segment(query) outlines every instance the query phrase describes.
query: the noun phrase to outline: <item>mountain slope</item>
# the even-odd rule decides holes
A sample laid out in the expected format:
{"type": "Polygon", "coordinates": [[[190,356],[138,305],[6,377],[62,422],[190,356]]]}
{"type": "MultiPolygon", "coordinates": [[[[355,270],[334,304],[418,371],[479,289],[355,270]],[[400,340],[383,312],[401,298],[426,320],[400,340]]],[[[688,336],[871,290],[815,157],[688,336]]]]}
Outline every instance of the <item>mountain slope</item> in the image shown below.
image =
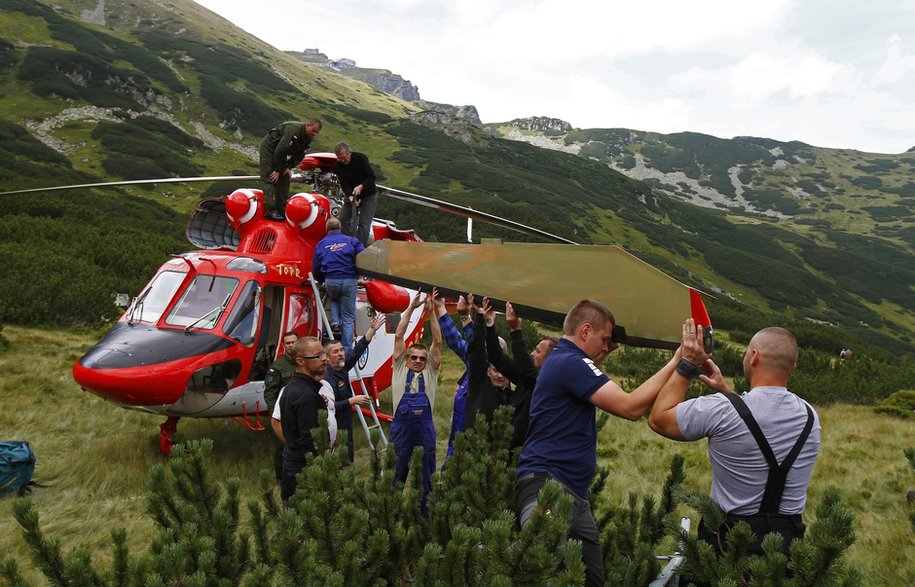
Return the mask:
{"type": "MultiPolygon", "coordinates": [[[[893,239],[852,232],[836,232],[827,216],[804,231],[788,231],[776,215],[747,214],[735,208],[698,207],[611,169],[608,161],[547,150],[496,137],[465,121],[437,112],[426,112],[368,86],[278,51],[187,0],[81,2],[8,0],[0,8],[0,131],[22,139],[0,165],[4,189],[92,180],[256,173],[255,151],[266,129],[283,120],[319,116],[326,125],[313,150],[328,150],[340,139],[369,155],[382,183],[453,201],[531,224],[585,243],[617,243],[684,281],[743,303],[742,311],[765,314],[768,310],[840,324],[863,335],[911,352],[915,323],[906,300],[911,293],[911,263],[893,239]],[[853,245],[870,279],[861,280],[859,271],[836,257],[836,252],[853,245]]],[[[381,200],[377,213],[434,240],[464,240],[464,222],[391,200],[381,200]]],[[[239,185],[215,184],[205,189],[195,185],[132,187],[120,191],[179,212],[188,212],[202,194],[225,194],[239,185]]],[[[135,291],[151,273],[148,263],[123,258],[111,282],[95,288],[99,297],[109,299],[114,291],[135,291]]],[[[85,250],[43,240],[33,230],[18,235],[17,245],[73,259],[81,275],[98,266],[85,250]]],[[[5,206],[0,220],[12,227],[41,211],[47,196],[22,196],[22,206],[5,206]]],[[[151,235],[161,233],[161,226],[144,222],[149,210],[106,220],[112,239],[122,226],[151,235]]],[[[81,192],[81,207],[112,209],[110,194],[81,192]]],[[[93,322],[100,315],[94,310],[71,308],[72,315],[40,320],[93,322]]],[[[61,221],[99,226],[103,219],[81,217],[69,208],[60,212],[61,221]]],[[[29,321],[16,314],[6,296],[0,299],[0,320],[29,321]]],[[[747,144],[742,159],[773,157],[764,145],[747,144]]],[[[188,245],[151,239],[162,258],[188,245]]],[[[517,235],[478,225],[474,235],[517,239],[517,235]]],[[[0,245],[13,240],[4,229],[0,245]]],[[[701,170],[699,183],[714,176],[701,170]]],[[[588,138],[588,145],[611,143],[588,138]]],[[[719,159],[730,156],[723,146],[719,159]]]]}

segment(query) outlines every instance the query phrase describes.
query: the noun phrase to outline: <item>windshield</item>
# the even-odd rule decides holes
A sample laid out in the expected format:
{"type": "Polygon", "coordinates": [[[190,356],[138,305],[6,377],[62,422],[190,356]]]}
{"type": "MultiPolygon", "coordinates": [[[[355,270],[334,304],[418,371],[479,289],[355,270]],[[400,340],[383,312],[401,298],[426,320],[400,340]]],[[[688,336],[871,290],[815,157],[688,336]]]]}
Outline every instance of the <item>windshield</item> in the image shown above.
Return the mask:
{"type": "Polygon", "coordinates": [[[128,314],[128,322],[143,321],[154,323],[158,321],[186,275],[186,273],[169,271],[158,274],[145,292],[136,298],[132,307],[128,314]]]}
{"type": "Polygon", "coordinates": [[[223,328],[227,336],[247,346],[251,346],[254,341],[260,313],[261,288],[257,282],[248,281],[228,317],[223,328]]]}
{"type": "Polygon", "coordinates": [[[177,326],[192,327],[202,329],[212,329],[218,321],[222,314],[223,305],[230,299],[238,284],[238,279],[209,275],[198,275],[189,285],[166,319],[167,324],[177,326]]]}

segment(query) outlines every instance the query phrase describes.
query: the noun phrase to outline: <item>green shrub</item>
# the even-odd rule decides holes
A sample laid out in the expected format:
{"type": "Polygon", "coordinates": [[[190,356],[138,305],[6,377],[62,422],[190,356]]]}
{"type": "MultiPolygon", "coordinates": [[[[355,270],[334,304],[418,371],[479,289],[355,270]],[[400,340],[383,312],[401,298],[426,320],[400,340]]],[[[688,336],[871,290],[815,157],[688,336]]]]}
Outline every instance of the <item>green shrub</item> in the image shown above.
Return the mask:
{"type": "Polygon", "coordinates": [[[142,105],[133,96],[160,93],[153,88],[149,79],[145,75],[115,67],[105,60],[93,55],[50,47],[30,47],[17,72],[18,79],[32,82],[32,92],[39,96],[50,98],[55,97],[73,100],[81,100],[102,107],[113,107],[141,109],[142,105]]]}
{"type": "Polygon", "coordinates": [[[876,412],[908,419],[915,417],[915,390],[901,390],[893,393],[881,401],[875,409],[876,412]]]}

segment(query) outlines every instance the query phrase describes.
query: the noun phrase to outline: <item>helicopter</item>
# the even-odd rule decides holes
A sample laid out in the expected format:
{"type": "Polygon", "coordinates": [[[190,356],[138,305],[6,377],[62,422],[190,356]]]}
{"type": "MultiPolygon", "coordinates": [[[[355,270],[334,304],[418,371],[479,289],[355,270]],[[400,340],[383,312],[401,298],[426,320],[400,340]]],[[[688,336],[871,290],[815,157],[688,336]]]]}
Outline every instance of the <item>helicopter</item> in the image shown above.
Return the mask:
{"type": "MultiPolygon", "coordinates": [[[[282,337],[286,332],[319,337],[328,333],[321,294],[309,271],[315,246],[326,233],[325,221],[338,213],[342,191],[332,170],[337,159],[334,153],[307,153],[292,180],[311,187],[288,198],[284,222],[266,218],[262,190],[242,187],[226,195],[202,199],[191,214],[186,227],[186,238],[199,249],[173,256],[160,267],[107,334],[73,365],[73,377],[82,388],[118,405],[167,417],[160,425],[159,451],[169,455],[180,418],[230,418],[252,430],[265,430],[258,418],[268,415],[263,398],[264,376],[270,363],[282,354],[282,337]]],[[[361,389],[374,400],[368,411],[377,425],[392,418],[376,409],[380,392],[391,386],[394,328],[413,296],[434,286],[451,300],[466,292],[490,297],[498,310],[509,300],[524,317],[559,326],[567,309],[583,298],[594,298],[613,309],[617,324],[613,339],[628,345],[673,349],[679,344],[681,320],[690,315],[710,333],[711,322],[702,299],[705,294],[683,284],[615,246],[586,246],[554,234],[452,203],[379,185],[379,194],[467,218],[469,242],[474,219],[548,241],[544,244],[490,242],[467,244],[424,242],[414,230],[400,230],[392,220],[372,219],[372,244],[356,258],[359,272],[355,332],[364,332],[377,311],[388,315],[387,331],[378,333],[352,373],[353,389],[361,389]]],[[[256,175],[209,178],[176,178],[63,186],[54,189],[148,183],[220,180],[256,180],[256,175]]],[[[425,316],[423,311],[411,315],[405,338],[407,345],[422,338],[425,316]]],[[[46,190],[41,188],[1,194],[46,190]]]]}

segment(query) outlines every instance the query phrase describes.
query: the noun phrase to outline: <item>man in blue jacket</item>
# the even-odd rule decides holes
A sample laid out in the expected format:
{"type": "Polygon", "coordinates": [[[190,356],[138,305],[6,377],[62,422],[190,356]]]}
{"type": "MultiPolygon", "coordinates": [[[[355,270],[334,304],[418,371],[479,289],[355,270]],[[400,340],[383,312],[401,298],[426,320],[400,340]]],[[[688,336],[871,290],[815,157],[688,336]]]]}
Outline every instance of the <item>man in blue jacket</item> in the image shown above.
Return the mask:
{"type": "Polygon", "coordinates": [[[349,372],[367,349],[376,332],[385,324],[386,315],[378,312],[373,319],[365,335],[356,342],[352,351],[344,351],[341,341],[333,340],[327,341],[324,346],[327,364],[324,380],[328,382],[334,390],[335,398],[335,413],[338,432],[346,430],[348,434],[347,445],[348,455],[350,463],[354,462],[353,429],[353,406],[357,404],[362,405],[368,404],[371,399],[365,393],[356,395],[350,383],[349,372]]]}
{"type": "Polygon", "coordinates": [[[336,218],[331,218],[326,222],[327,234],[317,245],[313,257],[312,272],[316,280],[324,283],[330,302],[332,330],[339,335],[345,351],[352,350],[353,341],[357,282],[356,255],[365,248],[360,239],[342,234],[340,221],[336,218]]]}

